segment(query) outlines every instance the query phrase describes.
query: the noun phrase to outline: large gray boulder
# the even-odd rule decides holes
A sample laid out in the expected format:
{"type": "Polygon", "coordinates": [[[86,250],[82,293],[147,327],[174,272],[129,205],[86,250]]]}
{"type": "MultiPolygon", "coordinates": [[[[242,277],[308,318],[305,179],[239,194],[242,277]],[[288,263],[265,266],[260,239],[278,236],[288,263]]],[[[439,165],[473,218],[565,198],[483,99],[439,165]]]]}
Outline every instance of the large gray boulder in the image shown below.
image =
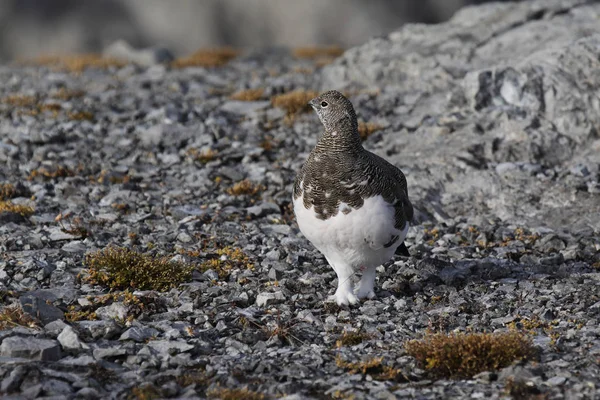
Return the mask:
{"type": "Polygon", "coordinates": [[[578,0],[540,0],[520,3],[496,3],[462,9],[447,23],[432,26],[411,24],[383,38],[375,39],[348,51],[334,63],[322,70],[322,88],[368,88],[382,91],[377,97],[360,96],[359,112],[367,108],[366,117],[383,119],[390,130],[373,146],[405,169],[415,198],[421,199],[421,209],[439,217],[440,208],[446,215],[490,215],[512,222],[560,227],[567,223],[576,228],[587,226],[600,227],[600,202],[598,198],[598,166],[600,162],[600,30],[600,4],[578,0]],[[369,101],[382,104],[373,108],[369,101]]]}

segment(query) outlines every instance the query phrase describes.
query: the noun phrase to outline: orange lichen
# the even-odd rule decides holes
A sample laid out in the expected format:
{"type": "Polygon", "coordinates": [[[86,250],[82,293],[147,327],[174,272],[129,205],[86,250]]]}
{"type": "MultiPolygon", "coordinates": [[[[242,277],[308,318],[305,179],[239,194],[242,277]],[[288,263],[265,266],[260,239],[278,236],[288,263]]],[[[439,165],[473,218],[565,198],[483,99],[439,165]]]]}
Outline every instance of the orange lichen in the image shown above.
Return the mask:
{"type": "Polygon", "coordinates": [[[198,67],[216,67],[223,66],[231,60],[239,55],[239,51],[230,47],[222,47],[224,48],[202,49],[197,51],[189,56],[176,59],[170,65],[175,68],[198,67]]]}
{"type": "Polygon", "coordinates": [[[230,96],[231,100],[246,101],[256,101],[262,98],[264,93],[264,89],[260,88],[255,89],[248,89],[239,91],[230,96]]]}
{"type": "Polygon", "coordinates": [[[374,133],[382,129],[382,126],[376,123],[360,121],[358,125],[358,129],[360,136],[363,141],[365,140],[374,133]]]}
{"type": "Polygon", "coordinates": [[[296,90],[294,91],[274,96],[271,99],[273,106],[284,109],[289,116],[310,110],[308,102],[315,97],[318,96],[318,92],[308,90],[296,90]]]}
{"type": "Polygon", "coordinates": [[[80,73],[89,68],[106,69],[113,67],[120,68],[127,64],[126,63],[117,59],[103,57],[98,54],[80,54],[78,55],[52,56],[41,56],[25,63],[29,64],[34,63],[34,64],[43,65],[73,73],[80,73]]]}

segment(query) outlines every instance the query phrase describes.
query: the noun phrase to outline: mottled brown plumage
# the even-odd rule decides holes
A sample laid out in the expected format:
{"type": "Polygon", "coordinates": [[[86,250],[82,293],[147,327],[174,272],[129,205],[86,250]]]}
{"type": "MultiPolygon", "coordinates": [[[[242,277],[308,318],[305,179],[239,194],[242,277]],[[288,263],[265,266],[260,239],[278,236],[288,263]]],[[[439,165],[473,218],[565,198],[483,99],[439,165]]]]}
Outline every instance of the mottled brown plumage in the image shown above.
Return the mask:
{"type": "Polygon", "coordinates": [[[323,123],[326,130],[309,156],[301,171],[296,177],[293,194],[295,199],[303,195],[304,204],[307,209],[313,206],[318,218],[325,219],[335,216],[338,212],[349,213],[351,208],[340,208],[342,202],[355,210],[363,205],[364,199],[380,194],[386,202],[393,204],[396,211],[394,226],[398,229],[403,229],[406,221],[411,221],[413,217],[413,208],[408,198],[406,179],[399,169],[382,158],[364,149],[358,132],[356,115],[350,101],[337,91],[329,91],[310,101],[319,114],[321,103],[326,102],[328,107],[337,107],[323,123]]]}

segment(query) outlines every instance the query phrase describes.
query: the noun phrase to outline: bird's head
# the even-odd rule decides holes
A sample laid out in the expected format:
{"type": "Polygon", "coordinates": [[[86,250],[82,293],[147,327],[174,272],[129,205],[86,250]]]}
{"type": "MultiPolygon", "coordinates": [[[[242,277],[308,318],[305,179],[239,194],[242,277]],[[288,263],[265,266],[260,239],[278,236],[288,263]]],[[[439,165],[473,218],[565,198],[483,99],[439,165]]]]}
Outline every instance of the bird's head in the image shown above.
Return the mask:
{"type": "Polygon", "coordinates": [[[346,97],[336,90],[332,90],[321,94],[307,103],[314,109],[327,132],[350,130],[356,131],[358,126],[357,119],[352,103],[346,97]]]}

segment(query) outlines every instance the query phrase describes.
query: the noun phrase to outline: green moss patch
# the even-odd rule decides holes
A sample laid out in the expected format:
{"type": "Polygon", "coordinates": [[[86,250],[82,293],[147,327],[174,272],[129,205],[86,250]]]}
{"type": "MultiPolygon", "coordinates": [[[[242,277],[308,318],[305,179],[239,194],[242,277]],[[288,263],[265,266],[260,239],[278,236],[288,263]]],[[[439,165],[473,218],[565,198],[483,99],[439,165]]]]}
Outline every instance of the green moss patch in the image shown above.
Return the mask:
{"type": "Polygon", "coordinates": [[[449,334],[439,333],[426,335],[424,339],[408,341],[405,345],[406,352],[413,357],[427,370],[436,377],[455,378],[468,378],[484,371],[498,370],[511,364],[516,361],[532,358],[535,354],[531,339],[519,332],[510,332],[506,333],[455,333],[449,334]]]}
{"type": "Polygon", "coordinates": [[[83,279],[86,283],[98,284],[114,290],[136,289],[145,290],[167,291],[191,279],[192,272],[196,267],[187,263],[171,261],[170,257],[156,257],[124,248],[110,247],[98,252],[86,255],[85,261],[87,275],[83,279]]]}

